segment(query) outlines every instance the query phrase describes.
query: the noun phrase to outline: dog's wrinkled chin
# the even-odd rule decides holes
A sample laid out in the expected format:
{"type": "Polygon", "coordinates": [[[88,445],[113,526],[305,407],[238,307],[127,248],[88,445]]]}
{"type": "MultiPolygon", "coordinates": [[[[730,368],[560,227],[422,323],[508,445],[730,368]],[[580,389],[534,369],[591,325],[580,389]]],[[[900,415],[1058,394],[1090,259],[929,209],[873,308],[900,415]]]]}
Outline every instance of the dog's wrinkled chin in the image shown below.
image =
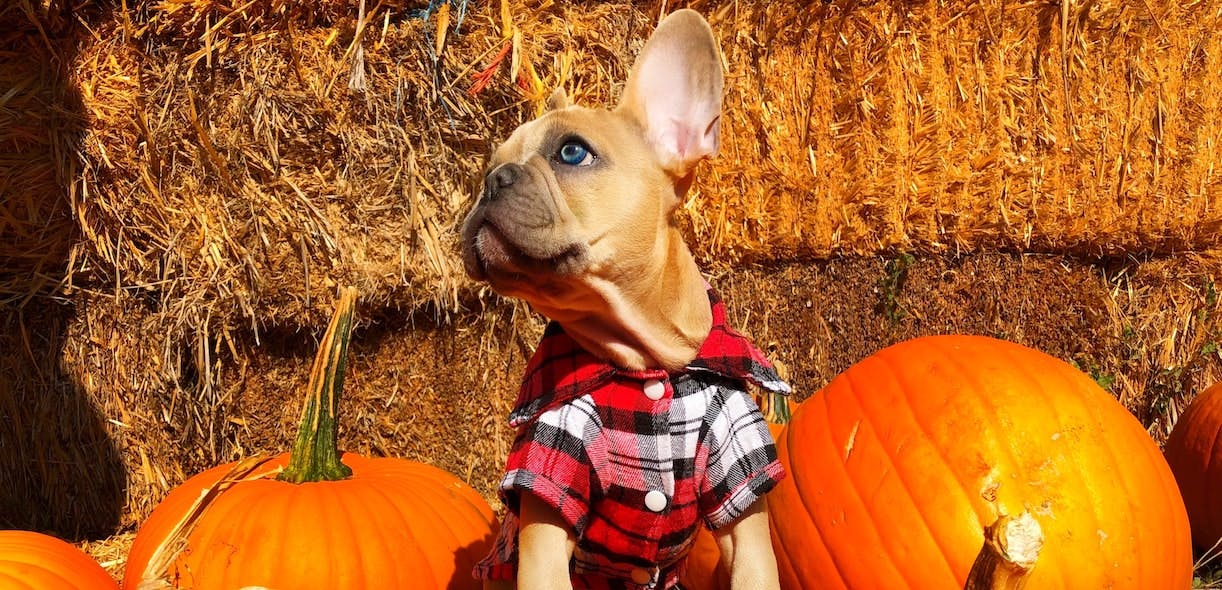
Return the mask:
{"type": "Polygon", "coordinates": [[[574,242],[541,256],[527,253],[527,248],[514,242],[492,221],[485,219],[470,234],[468,243],[464,245],[464,265],[468,275],[477,280],[489,282],[495,289],[512,288],[516,291],[524,287],[529,287],[530,283],[554,277],[572,276],[581,273],[588,263],[588,248],[584,243],[574,242]]]}

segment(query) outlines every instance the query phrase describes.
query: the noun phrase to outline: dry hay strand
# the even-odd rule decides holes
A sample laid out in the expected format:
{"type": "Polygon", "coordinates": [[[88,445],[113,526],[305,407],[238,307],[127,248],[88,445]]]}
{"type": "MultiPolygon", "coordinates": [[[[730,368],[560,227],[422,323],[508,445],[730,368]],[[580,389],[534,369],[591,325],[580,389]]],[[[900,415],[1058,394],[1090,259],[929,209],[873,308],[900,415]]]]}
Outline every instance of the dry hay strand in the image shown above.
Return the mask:
{"type": "Polygon", "coordinates": [[[792,256],[878,251],[949,252],[995,248],[1097,255],[1203,250],[1218,246],[1222,227],[1222,178],[1217,174],[1222,124],[1222,10],[1214,2],[1103,2],[1082,3],[830,2],[705,3],[721,40],[729,70],[722,152],[687,205],[698,240],[708,256],[770,260],[792,256]]]}
{"type": "Polygon", "coordinates": [[[79,544],[80,549],[100,564],[116,581],[121,581],[130,549],[136,535],[136,532],[123,532],[102,539],[86,541],[79,544]]]}

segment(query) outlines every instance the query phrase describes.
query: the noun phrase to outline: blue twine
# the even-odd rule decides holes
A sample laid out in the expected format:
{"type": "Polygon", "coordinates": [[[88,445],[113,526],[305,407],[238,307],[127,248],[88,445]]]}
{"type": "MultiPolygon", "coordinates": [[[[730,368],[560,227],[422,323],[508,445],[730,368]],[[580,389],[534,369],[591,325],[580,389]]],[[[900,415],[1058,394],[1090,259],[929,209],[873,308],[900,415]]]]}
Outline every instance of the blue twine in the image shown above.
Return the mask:
{"type": "Polygon", "coordinates": [[[436,9],[443,3],[447,3],[452,6],[457,8],[457,18],[455,22],[455,33],[460,33],[461,27],[467,11],[467,7],[469,0],[430,0],[427,6],[422,9],[416,9],[409,12],[410,17],[424,20],[428,20],[436,9]]]}

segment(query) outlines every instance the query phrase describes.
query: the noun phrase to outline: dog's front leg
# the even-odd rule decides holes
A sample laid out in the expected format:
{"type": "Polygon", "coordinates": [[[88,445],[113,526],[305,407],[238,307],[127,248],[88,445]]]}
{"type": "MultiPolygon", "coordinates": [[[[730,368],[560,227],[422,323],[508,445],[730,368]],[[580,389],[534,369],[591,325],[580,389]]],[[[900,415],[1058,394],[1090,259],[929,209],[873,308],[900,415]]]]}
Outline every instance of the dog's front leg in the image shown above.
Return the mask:
{"type": "Polygon", "coordinates": [[[529,493],[523,493],[520,502],[519,556],[517,585],[520,590],[573,590],[569,574],[569,564],[577,542],[568,525],[557,511],[529,493]]]}
{"type": "Polygon", "coordinates": [[[779,590],[779,581],[775,555],[772,547],[765,501],[759,500],[749,510],[732,523],[713,532],[722,556],[722,562],[729,565],[732,590],[779,590]]]}

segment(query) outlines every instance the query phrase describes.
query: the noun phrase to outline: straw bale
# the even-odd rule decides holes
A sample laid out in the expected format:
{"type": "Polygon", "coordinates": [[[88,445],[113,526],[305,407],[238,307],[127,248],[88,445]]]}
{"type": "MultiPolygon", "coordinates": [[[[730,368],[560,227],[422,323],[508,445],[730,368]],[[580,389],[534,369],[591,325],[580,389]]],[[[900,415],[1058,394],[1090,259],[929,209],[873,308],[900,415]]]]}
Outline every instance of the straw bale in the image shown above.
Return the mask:
{"type": "Polygon", "coordinates": [[[1222,181],[1217,173],[1222,124],[1222,8],[1214,2],[1102,2],[774,2],[710,4],[729,70],[723,151],[689,207],[697,237],[707,255],[769,259],[850,251],[959,251],[992,248],[1099,255],[1208,249],[1218,245],[1222,218],[1222,181]]]}
{"type": "MultiPolygon", "coordinates": [[[[275,0],[227,4],[210,0],[164,0],[119,19],[75,66],[81,86],[92,88],[89,167],[76,207],[90,272],[83,282],[156,290],[168,314],[188,328],[216,318],[220,325],[316,322],[321,295],[337,283],[354,283],[389,306],[412,309],[424,302],[455,310],[465,283],[455,255],[455,224],[468,207],[488,146],[535,112],[551,87],[562,86],[594,105],[613,103],[632,57],[656,17],[654,5],[496,2],[472,5],[458,31],[455,18],[415,19],[409,5],[374,5],[357,40],[357,21],[340,3],[300,4],[275,0]],[[473,75],[488,68],[492,72],[483,90],[473,93],[473,75]],[[98,104],[122,106],[99,114],[98,104]]],[[[729,76],[722,154],[704,173],[680,215],[706,264],[822,257],[841,252],[970,250],[992,248],[1108,255],[1204,249],[1217,245],[1222,196],[1216,173],[1222,41],[1213,33],[1221,18],[1208,3],[1151,3],[1149,9],[1103,1],[1056,11],[1043,3],[822,3],[701,3],[721,37],[729,76]]]]}
{"type": "Polygon", "coordinates": [[[53,291],[63,281],[68,255],[74,241],[75,230],[70,211],[70,187],[81,166],[78,148],[84,125],[80,97],[69,81],[68,66],[64,58],[74,50],[74,40],[51,36],[53,21],[39,19],[39,12],[26,13],[18,3],[0,10],[0,238],[0,301],[53,291]]]}
{"type": "Polygon", "coordinates": [[[38,297],[24,306],[0,307],[0,380],[0,527],[53,531],[68,539],[98,538],[113,533],[123,522],[127,476],[123,456],[110,437],[110,427],[118,417],[105,412],[61,360],[60,351],[66,346],[66,327],[73,322],[73,307],[38,297]]]}
{"type": "Polygon", "coordinates": [[[735,323],[744,327],[786,366],[801,398],[809,395],[856,361],[890,344],[929,334],[969,333],[986,335],[1022,343],[1072,363],[1096,379],[1146,426],[1161,444],[1184,407],[1200,390],[1222,379],[1222,305],[1217,292],[1222,276],[1222,251],[1165,258],[1133,259],[1102,264],[1062,256],[989,253],[958,257],[852,257],[811,264],[739,268],[713,280],[736,311],[735,323]]]}

